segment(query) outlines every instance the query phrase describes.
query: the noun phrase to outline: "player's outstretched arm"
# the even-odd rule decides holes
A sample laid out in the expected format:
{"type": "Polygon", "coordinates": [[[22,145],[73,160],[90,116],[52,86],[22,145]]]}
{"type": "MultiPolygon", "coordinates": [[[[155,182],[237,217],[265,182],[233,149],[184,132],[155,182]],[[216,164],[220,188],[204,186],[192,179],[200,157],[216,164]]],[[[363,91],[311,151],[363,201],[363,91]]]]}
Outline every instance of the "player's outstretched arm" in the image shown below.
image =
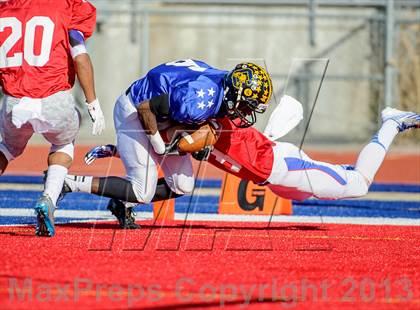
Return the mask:
{"type": "Polygon", "coordinates": [[[94,76],[93,67],[89,55],[86,53],[84,53],[79,55],[74,58],[74,62],[78,79],[86,98],[87,106],[89,114],[93,123],[92,134],[97,135],[101,134],[105,127],[105,121],[104,117],[99,101],[96,96],[94,84],[94,76]]]}
{"type": "Polygon", "coordinates": [[[101,134],[105,127],[105,123],[104,116],[95,92],[94,77],[94,73],[93,66],[85,45],[85,39],[82,32],[73,29],[69,31],[69,38],[70,52],[73,59],[76,73],[81,86],[85,95],[88,111],[93,123],[92,134],[94,135],[101,134]]]}
{"type": "Polygon", "coordinates": [[[79,55],[74,58],[74,63],[78,79],[84,93],[86,100],[86,102],[90,103],[97,99],[95,90],[94,81],[94,72],[92,63],[88,53],[84,53],[79,55]]]}

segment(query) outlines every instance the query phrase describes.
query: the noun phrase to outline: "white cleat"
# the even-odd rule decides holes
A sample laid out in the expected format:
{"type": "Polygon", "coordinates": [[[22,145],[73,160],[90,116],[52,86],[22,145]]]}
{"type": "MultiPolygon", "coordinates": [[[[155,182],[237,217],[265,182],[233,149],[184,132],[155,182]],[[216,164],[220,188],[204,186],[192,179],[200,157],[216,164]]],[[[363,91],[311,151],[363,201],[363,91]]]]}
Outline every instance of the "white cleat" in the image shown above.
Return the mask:
{"type": "Polygon", "coordinates": [[[383,110],[381,114],[383,123],[384,122],[390,120],[391,120],[395,121],[398,125],[398,130],[401,132],[411,128],[420,128],[420,115],[413,112],[405,111],[398,110],[393,108],[388,107],[383,110]]]}

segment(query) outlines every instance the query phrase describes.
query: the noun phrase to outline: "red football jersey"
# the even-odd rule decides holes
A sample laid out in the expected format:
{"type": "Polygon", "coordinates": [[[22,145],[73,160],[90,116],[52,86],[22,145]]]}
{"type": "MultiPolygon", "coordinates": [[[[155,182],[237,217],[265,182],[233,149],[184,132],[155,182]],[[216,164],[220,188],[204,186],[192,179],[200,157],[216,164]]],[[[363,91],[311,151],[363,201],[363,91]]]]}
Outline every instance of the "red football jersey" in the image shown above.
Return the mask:
{"type": "Polygon", "coordinates": [[[222,125],[222,130],[220,136],[208,161],[213,165],[227,172],[235,175],[243,179],[252,181],[256,183],[261,183],[266,181],[270,175],[272,170],[274,158],[273,149],[274,143],[267,138],[255,128],[236,128],[229,119],[222,119],[218,121],[222,125]]]}
{"type": "Polygon", "coordinates": [[[0,85],[5,93],[14,97],[44,98],[57,92],[70,89],[74,85],[75,73],[72,58],[70,54],[69,37],[68,32],[72,29],[81,31],[87,39],[93,33],[96,23],[96,8],[85,0],[9,0],[0,4],[0,85]]]}

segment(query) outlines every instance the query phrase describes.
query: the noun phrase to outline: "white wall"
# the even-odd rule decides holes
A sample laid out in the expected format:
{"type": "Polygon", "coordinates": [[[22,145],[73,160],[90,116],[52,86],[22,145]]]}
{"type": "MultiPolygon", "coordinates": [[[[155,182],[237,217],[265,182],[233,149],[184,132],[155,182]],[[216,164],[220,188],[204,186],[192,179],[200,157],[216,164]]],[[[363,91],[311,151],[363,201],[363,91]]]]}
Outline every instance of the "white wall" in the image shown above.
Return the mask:
{"type": "MultiPolygon", "coordinates": [[[[307,8],[297,7],[273,7],[191,6],[167,5],[163,9],[205,9],[209,14],[159,15],[152,15],[150,19],[149,46],[142,44],[142,19],[138,16],[134,36],[136,40],[132,43],[131,18],[130,14],[105,14],[98,5],[98,16],[101,26],[89,42],[89,50],[95,66],[97,91],[107,119],[107,130],[104,136],[94,139],[90,136],[89,119],[85,116],[78,142],[94,144],[114,141],[112,114],[115,99],[135,80],[142,76],[142,66],[149,68],[164,62],[185,58],[200,59],[218,68],[229,69],[242,60],[250,60],[261,64],[265,63],[271,74],[283,76],[301,69],[305,59],[319,56],[330,59],[327,75],[372,75],[372,63],[378,55],[374,54],[370,44],[369,25],[363,28],[327,53],[321,53],[336,44],[364,22],[360,20],[322,18],[316,19],[316,47],[309,44],[308,19],[299,17],[280,17],[281,14],[307,12],[307,8]],[[270,17],[254,16],[238,16],[233,13],[242,11],[261,13],[267,12],[276,14],[270,17]],[[149,59],[148,64],[142,64],[142,55],[148,48],[149,59]],[[212,14],[215,10],[224,14],[212,14]]],[[[335,142],[339,141],[358,142],[366,140],[376,128],[375,113],[377,102],[372,102],[371,83],[363,80],[350,81],[338,81],[327,79],[323,84],[307,138],[307,142],[335,142]]],[[[298,94],[290,81],[286,92],[302,101],[308,114],[312,104],[319,80],[310,82],[309,100],[304,101],[305,97],[298,94]]],[[[342,10],[319,8],[318,12],[324,14],[359,14],[370,15],[376,13],[367,9],[350,9],[342,10]]],[[[274,78],[277,101],[286,85],[286,78],[274,78]]],[[[312,68],[312,73],[321,75],[325,61],[319,60],[312,68]]],[[[298,131],[292,133],[292,140],[299,141],[305,125],[301,125],[298,131]]],[[[265,125],[268,115],[262,117],[257,126],[261,128],[265,125]]],[[[81,91],[76,88],[75,94],[80,95],[81,91]]],[[[271,103],[274,109],[276,103],[274,99],[271,103]]],[[[127,7],[120,6],[121,11],[127,7]]],[[[42,140],[35,139],[36,144],[42,140]]]]}

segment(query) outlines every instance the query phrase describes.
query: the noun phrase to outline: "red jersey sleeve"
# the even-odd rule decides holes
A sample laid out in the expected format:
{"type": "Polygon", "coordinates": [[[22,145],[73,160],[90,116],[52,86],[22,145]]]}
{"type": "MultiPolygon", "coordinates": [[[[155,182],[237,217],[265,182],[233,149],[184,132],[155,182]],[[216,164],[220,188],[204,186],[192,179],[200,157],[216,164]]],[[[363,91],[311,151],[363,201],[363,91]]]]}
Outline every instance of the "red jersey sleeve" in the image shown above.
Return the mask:
{"type": "Polygon", "coordinates": [[[274,159],[273,148],[274,143],[267,138],[257,130],[252,127],[240,129],[234,126],[231,121],[226,118],[218,120],[222,126],[222,130],[218,140],[214,146],[215,150],[210,157],[208,161],[213,165],[221,169],[237,176],[243,179],[250,180],[256,183],[261,183],[267,180],[271,173],[274,159]]]}
{"type": "Polygon", "coordinates": [[[0,84],[5,94],[18,98],[26,97],[37,98],[44,98],[60,91],[64,91],[72,88],[75,78],[74,66],[69,49],[69,31],[73,29],[81,32],[85,38],[89,37],[94,30],[96,22],[96,8],[85,0],[59,0],[55,1],[49,0],[11,0],[6,2],[0,1],[0,84]]]}
{"type": "Polygon", "coordinates": [[[90,3],[86,0],[73,0],[73,6],[71,20],[68,29],[72,29],[77,30],[83,33],[85,39],[89,38],[95,30],[96,22],[96,8],[90,3]]]}

